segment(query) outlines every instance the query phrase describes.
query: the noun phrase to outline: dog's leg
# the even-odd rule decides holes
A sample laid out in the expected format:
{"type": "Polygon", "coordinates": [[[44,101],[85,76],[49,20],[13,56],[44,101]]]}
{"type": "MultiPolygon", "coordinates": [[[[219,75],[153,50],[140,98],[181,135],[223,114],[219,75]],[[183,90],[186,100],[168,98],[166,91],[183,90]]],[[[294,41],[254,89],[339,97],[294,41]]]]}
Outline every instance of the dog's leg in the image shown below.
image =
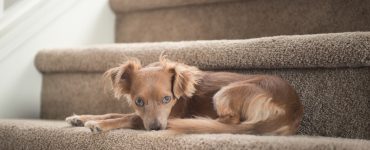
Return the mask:
{"type": "Polygon", "coordinates": [[[127,116],[127,114],[109,113],[110,114],[98,115],[73,115],[65,119],[66,121],[67,122],[73,126],[84,126],[85,122],[93,120],[102,120],[109,119],[120,118],[126,116],[127,116]]]}
{"type": "Polygon", "coordinates": [[[278,134],[282,135],[287,134],[292,134],[293,129],[290,126],[291,119],[287,118],[286,111],[285,109],[277,105],[274,98],[270,93],[270,92],[254,84],[247,83],[242,81],[242,82],[233,83],[223,88],[214,95],[213,99],[215,108],[219,116],[218,121],[227,124],[239,124],[241,129],[248,133],[257,134],[278,134]]]}
{"type": "Polygon", "coordinates": [[[250,103],[248,101],[255,95],[259,93],[263,93],[264,91],[258,87],[252,84],[242,84],[242,82],[240,83],[234,83],[229,85],[222,88],[215,94],[213,98],[214,106],[217,112],[218,116],[219,116],[217,120],[220,122],[228,124],[238,124],[242,121],[246,120],[246,116],[242,114],[248,110],[242,106],[246,106],[250,103]]]}
{"type": "Polygon", "coordinates": [[[144,127],[142,120],[138,115],[134,114],[126,114],[124,117],[112,119],[100,120],[95,120],[87,121],[84,126],[88,128],[90,128],[91,131],[95,133],[106,131],[114,129],[124,128],[137,129],[143,129],[144,127]]]}

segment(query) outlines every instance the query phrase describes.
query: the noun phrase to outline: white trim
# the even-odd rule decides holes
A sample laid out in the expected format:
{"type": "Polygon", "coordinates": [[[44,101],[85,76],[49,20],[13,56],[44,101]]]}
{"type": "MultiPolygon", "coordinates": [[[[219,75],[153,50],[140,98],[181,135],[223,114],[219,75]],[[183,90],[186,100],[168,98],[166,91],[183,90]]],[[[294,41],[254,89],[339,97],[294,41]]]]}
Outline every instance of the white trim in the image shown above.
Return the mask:
{"type": "Polygon", "coordinates": [[[37,6],[41,5],[41,0],[32,0],[30,1],[22,1],[14,6],[9,8],[4,14],[5,15],[1,18],[0,19],[0,35],[4,35],[10,30],[7,30],[17,24],[21,23],[25,18],[29,17],[30,13],[34,10],[36,10],[37,6]]]}
{"type": "Polygon", "coordinates": [[[18,47],[53,21],[67,10],[75,5],[78,0],[25,0],[18,3],[11,7],[4,13],[2,18],[0,18],[0,62],[4,59],[18,47]]]}
{"type": "Polygon", "coordinates": [[[0,0],[0,19],[2,17],[4,9],[4,0],[0,0]]]}

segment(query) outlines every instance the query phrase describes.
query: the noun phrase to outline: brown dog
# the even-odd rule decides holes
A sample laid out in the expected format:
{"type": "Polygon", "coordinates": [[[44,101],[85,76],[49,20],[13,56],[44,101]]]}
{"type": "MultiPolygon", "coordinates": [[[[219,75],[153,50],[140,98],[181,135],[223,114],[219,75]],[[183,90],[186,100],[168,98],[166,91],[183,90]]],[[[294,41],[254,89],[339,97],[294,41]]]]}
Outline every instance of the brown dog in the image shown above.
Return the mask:
{"type": "Polygon", "coordinates": [[[298,127],[303,114],[303,107],[294,89],[285,81],[279,77],[264,75],[245,75],[233,73],[221,72],[212,72],[202,71],[195,67],[186,65],[181,63],[173,62],[161,57],[159,62],[142,67],[138,59],[132,59],[118,67],[108,70],[105,74],[112,82],[114,93],[117,98],[125,96],[129,104],[136,112],[129,114],[82,115],[79,116],[75,115],[67,118],[65,120],[74,126],[84,126],[89,128],[94,132],[106,131],[119,128],[125,128],[155,130],[169,129],[176,132],[185,133],[239,133],[273,135],[287,135],[294,134],[298,127]],[[206,116],[210,118],[194,118],[194,116],[206,116]]]}

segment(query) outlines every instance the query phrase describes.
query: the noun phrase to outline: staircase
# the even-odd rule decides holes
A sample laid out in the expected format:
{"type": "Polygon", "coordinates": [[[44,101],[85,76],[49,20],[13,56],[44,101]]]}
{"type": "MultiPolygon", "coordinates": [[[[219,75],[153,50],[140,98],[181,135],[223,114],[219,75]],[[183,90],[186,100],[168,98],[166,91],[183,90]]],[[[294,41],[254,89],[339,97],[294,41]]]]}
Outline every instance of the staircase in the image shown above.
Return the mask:
{"type": "Polygon", "coordinates": [[[0,149],[368,149],[370,145],[370,29],[369,1],[354,0],[350,2],[333,0],[315,2],[300,0],[294,2],[286,0],[277,1],[271,0],[154,0],[150,1],[110,0],[111,5],[117,16],[116,37],[117,44],[44,50],[40,52],[35,59],[35,64],[43,76],[41,120],[0,120],[0,149]],[[114,112],[125,113],[131,112],[124,99],[118,100],[114,99],[108,85],[102,79],[102,72],[125,61],[125,55],[139,58],[143,64],[148,64],[157,60],[163,50],[170,59],[197,66],[204,70],[237,72],[247,74],[271,74],[279,76],[289,81],[297,91],[305,108],[304,117],[297,136],[280,137],[274,136],[232,135],[228,134],[212,135],[208,134],[172,136],[165,135],[163,131],[151,132],[124,129],[96,135],[90,133],[86,127],[72,128],[61,120],[73,113],[80,114],[101,114],[114,112]]]}

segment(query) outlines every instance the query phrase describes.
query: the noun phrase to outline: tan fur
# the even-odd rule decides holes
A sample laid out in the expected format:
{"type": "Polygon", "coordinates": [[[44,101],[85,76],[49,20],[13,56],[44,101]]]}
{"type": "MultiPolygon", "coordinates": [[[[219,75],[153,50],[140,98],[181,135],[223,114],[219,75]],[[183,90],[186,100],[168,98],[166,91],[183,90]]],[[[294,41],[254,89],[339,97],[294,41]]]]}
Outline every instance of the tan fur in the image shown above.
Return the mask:
{"type": "Polygon", "coordinates": [[[129,78],[134,74],[141,68],[141,64],[139,60],[135,58],[129,58],[129,60],[125,63],[117,67],[110,69],[109,70],[105,72],[103,76],[111,80],[114,93],[115,97],[118,98],[119,98],[126,94],[130,92],[130,88],[126,85],[130,84],[129,81],[130,79],[129,78]],[[124,78],[128,78],[126,80],[122,79],[124,78]]]}
{"type": "Polygon", "coordinates": [[[174,73],[174,79],[175,77],[174,84],[174,93],[176,97],[176,98],[180,98],[181,96],[190,97],[194,94],[196,90],[195,85],[197,85],[199,81],[202,76],[201,72],[198,68],[179,63],[173,62],[166,59],[164,58],[166,57],[161,57],[160,60],[160,64],[163,66],[164,70],[174,73]]]}
{"type": "Polygon", "coordinates": [[[106,131],[118,128],[131,128],[153,130],[164,129],[168,129],[176,133],[239,133],[254,134],[277,135],[290,135],[295,133],[299,126],[303,113],[303,107],[294,89],[285,81],[279,77],[264,75],[246,75],[224,72],[211,72],[201,71],[196,67],[168,60],[161,54],[159,62],[153,63],[146,66],[142,67],[139,60],[132,58],[118,67],[110,69],[103,75],[111,81],[114,93],[117,98],[125,96],[128,101],[130,106],[135,110],[135,114],[124,115],[110,114],[103,116],[99,115],[95,116],[88,115],[72,116],[65,120],[73,125],[84,124],[93,131],[106,131]],[[163,101],[166,97],[170,97],[168,102],[163,101]],[[194,118],[194,116],[205,116],[201,117],[194,118]],[[142,106],[137,103],[142,102],[142,106]]]}

